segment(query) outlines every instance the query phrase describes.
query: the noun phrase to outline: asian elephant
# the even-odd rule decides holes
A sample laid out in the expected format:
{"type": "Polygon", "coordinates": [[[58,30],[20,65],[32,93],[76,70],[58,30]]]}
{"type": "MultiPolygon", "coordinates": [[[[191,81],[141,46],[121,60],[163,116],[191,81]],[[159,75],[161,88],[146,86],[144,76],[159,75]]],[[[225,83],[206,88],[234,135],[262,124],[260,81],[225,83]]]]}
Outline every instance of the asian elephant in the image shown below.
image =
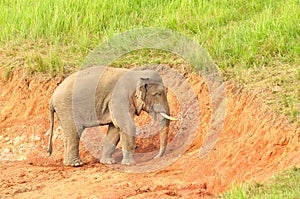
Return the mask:
{"type": "Polygon", "coordinates": [[[167,136],[169,129],[169,120],[175,120],[171,117],[165,88],[161,76],[156,72],[152,70],[134,70],[119,68],[115,68],[100,66],[94,66],[79,71],[66,78],[57,88],[52,95],[50,102],[50,134],[48,150],[49,156],[52,154],[52,139],[54,123],[54,113],[55,111],[64,133],[64,164],[72,166],[81,166],[82,162],[79,156],[79,142],[81,134],[85,128],[101,125],[109,125],[107,134],[105,139],[100,162],[106,164],[112,164],[116,161],[111,157],[121,137],[123,158],[121,163],[127,165],[136,164],[133,156],[135,149],[135,137],[136,129],[133,117],[140,114],[142,110],[146,111],[152,118],[159,121],[160,127],[160,150],[156,157],[161,157],[165,152],[167,141],[167,136]]]}

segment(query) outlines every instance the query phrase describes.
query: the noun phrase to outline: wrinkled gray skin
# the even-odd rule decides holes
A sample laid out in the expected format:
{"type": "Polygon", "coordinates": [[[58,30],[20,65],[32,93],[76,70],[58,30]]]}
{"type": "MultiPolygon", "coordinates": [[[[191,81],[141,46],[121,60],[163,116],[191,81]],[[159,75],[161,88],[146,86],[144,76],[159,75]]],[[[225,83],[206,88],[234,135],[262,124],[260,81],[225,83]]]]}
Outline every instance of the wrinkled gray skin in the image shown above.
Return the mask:
{"type": "Polygon", "coordinates": [[[157,72],[149,70],[134,70],[104,67],[91,67],[80,71],[66,78],[54,92],[50,102],[50,135],[48,153],[52,155],[52,138],[54,122],[54,111],[56,113],[64,133],[64,164],[72,166],[81,166],[82,162],[79,156],[79,144],[80,136],[85,128],[101,125],[109,125],[108,131],[104,144],[100,162],[106,164],[112,164],[116,162],[112,157],[112,155],[121,137],[122,141],[123,158],[121,163],[127,165],[136,164],[133,156],[135,148],[135,137],[136,129],[133,118],[134,115],[139,115],[143,110],[150,114],[151,117],[158,120],[160,125],[160,150],[156,157],[161,157],[164,153],[166,148],[167,136],[169,128],[169,121],[160,115],[161,111],[169,116],[169,106],[167,100],[166,91],[161,78],[157,72]]]}

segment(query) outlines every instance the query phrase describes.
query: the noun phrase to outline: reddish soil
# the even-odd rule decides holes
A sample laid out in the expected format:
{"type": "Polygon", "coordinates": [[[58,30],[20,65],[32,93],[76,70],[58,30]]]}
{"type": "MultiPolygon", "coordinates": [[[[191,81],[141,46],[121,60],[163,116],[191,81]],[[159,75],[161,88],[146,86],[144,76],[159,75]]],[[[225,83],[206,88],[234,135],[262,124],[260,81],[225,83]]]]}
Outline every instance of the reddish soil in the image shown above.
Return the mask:
{"type": "MultiPolygon", "coordinates": [[[[228,190],[230,186],[240,182],[249,181],[266,180],[277,172],[292,166],[300,166],[300,129],[288,123],[284,117],[276,115],[262,108],[263,104],[257,97],[243,93],[227,82],[227,109],[224,127],[217,144],[211,152],[203,158],[199,159],[199,150],[207,131],[211,115],[210,109],[210,97],[205,85],[201,79],[193,74],[188,75],[188,79],[198,96],[201,113],[197,134],[190,148],[177,160],[169,166],[150,173],[126,173],[99,163],[86,149],[82,144],[81,149],[81,156],[85,164],[80,168],[66,167],[62,164],[63,152],[62,132],[58,129],[54,137],[54,153],[51,157],[47,156],[46,149],[49,136],[45,135],[49,127],[49,117],[48,102],[53,91],[62,80],[61,78],[51,78],[32,76],[23,76],[22,70],[16,70],[9,81],[0,81],[0,172],[0,198],[10,197],[25,198],[136,198],[198,198],[213,197],[222,192],[228,190]]],[[[138,140],[138,151],[157,149],[157,144],[151,145],[143,140],[138,140]]],[[[174,96],[170,95],[171,107],[174,115],[178,110],[178,105],[174,96]]],[[[171,132],[176,130],[176,122],[171,127],[171,132]]],[[[150,163],[154,165],[160,160],[155,160],[150,163]]],[[[142,123],[143,117],[136,122],[142,123]]],[[[118,161],[116,168],[121,168],[118,161]]],[[[1,75],[4,69],[0,69],[1,75]]],[[[60,126],[56,122],[56,127],[60,126]]]]}

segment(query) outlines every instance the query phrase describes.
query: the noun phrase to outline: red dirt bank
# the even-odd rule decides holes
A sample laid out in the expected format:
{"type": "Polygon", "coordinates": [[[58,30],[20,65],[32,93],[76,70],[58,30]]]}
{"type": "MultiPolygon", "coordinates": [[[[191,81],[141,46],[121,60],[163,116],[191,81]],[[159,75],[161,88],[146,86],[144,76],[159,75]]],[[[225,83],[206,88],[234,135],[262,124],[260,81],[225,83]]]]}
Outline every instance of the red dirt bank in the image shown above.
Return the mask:
{"type": "MultiPolygon", "coordinates": [[[[47,157],[46,150],[48,138],[45,134],[49,127],[48,101],[53,91],[60,82],[60,78],[48,79],[34,76],[29,78],[22,77],[22,71],[15,71],[11,81],[1,81],[0,86],[1,90],[0,97],[0,168],[1,172],[0,183],[0,198],[15,196],[19,198],[47,198],[51,197],[104,198],[170,198],[187,197],[197,198],[213,196],[228,189],[232,184],[249,180],[265,180],[275,173],[294,165],[300,165],[300,129],[288,124],[284,118],[278,118],[273,114],[261,110],[262,104],[255,98],[235,91],[231,85],[227,86],[227,110],[224,128],[215,149],[209,155],[202,159],[199,158],[199,149],[207,130],[210,117],[210,99],[204,83],[194,74],[188,76],[189,81],[201,100],[199,104],[201,110],[200,123],[197,133],[197,137],[189,150],[172,165],[162,170],[156,172],[139,174],[125,173],[115,170],[99,163],[82,147],[81,156],[86,163],[83,167],[78,168],[64,167],[62,163],[63,146],[61,139],[61,132],[56,133],[56,138],[54,142],[54,153],[52,157],[47,157]]],[[[174,103],[170,109],[176,109],[174,103]]],[[[0,69],[1,75],[4,69],[0,69]]]]}

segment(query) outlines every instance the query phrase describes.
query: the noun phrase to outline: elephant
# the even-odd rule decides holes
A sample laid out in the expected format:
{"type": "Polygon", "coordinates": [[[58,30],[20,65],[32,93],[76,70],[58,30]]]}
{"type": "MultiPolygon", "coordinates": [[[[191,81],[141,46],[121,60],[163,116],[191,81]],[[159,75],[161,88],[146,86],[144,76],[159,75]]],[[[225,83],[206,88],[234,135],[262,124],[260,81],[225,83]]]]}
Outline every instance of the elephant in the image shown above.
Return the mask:
{"type": "Polygon", "coordinates": [[[136,146],[135,140],[136,128],[134,121],[134,115],[140,115],[141,111],[147,112],[154,120],[159,122],[160,132],[160,148],[158,153],[154,158],[158,158],[164,155],[166,148],[168,131],[169,131],[170,120],[176,120],[176,118],[170,116],[170,111],[167,99],[166,89],[159,73],[153,70],[141,69],[133,69],[117,68],[101,66],[94,66],[80,70],[66,78],[54,91],[49,103],[50,115],[50,134],[47,152],[48,152],[50,157],[52,153],[52,140],[54,124],[54,112],[56,114],[64,133],[64,165],[77,167],[82,165],[83,163],[79,155],[79,143],[82,132],[86,128],[103,125],[108,125],[108,130],[104,142],[100,163],[107,164],[112,164],[116,163],[112,156],[120,140],[122,140],[122,159],[121,164],[126,165],[131,165],[136,164],[134,157],[134,153],[136,146]]]}

